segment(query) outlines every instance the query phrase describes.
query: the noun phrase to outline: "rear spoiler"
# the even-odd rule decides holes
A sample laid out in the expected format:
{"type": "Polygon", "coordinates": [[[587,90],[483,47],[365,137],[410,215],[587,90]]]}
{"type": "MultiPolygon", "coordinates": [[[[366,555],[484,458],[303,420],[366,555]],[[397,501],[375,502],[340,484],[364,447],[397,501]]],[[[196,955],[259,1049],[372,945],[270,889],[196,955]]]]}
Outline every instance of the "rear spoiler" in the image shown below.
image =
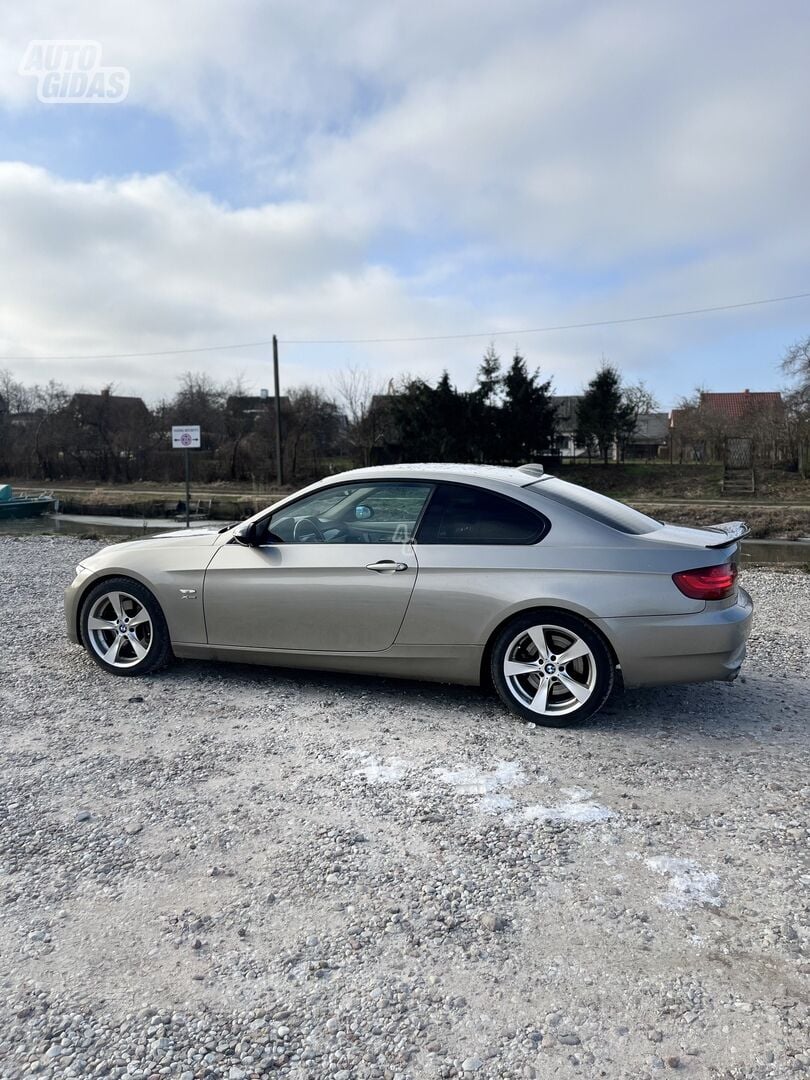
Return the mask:
{"type": "Polygon", "coordinates": [[[705,527],[708,531],[716,532],[722,535],[723,539],[718,539],[717,543],[711,543],[704,546],[711,549],[724,547],[734,542],[742,539],[749,534],[750,530],[747,524],[742,521],[733,521],[705,527]]]}

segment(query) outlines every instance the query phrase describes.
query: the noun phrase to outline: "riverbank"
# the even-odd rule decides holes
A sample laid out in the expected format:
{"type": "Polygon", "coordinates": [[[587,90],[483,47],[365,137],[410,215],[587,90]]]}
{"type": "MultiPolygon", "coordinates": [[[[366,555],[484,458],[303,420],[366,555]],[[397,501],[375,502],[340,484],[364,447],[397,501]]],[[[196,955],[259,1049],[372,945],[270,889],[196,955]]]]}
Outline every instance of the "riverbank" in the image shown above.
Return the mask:
{"type": "Polygon", "coordinates": [[[674,524],[692,526],[706,526],[725,521],[744,520],[749,526],[752,539],[784,540],[789,541],[810,537],[810,506],[774,505],[758,505],[739,500],[719,501],[706,503],[694,501],[674,502],[661,502],[631,501],[630,505],[654,518],[674,524]]]}
{"type": "MultiPolygon", "coordinates": [[[[60,537],[116,543],[184,528],[184,523],[168,518],[149,518],[139,519],[110,516],[56,514],[33,519],[0,522],[0,536],[29,537],[60,537]]],[[[810,570],[810,540],[755,539],[743,541],[740,559],[743,568],[760,567],[806,572],[810,570]]],[[[222,521],[198,520],[191,523],[191,528],[222,528],[222,521]]]]}
{"type": "MultiPolygon", "coordinates": [[[[721,488],[724,471],[720,465],[670,464],[662,461],[600,465],[581,462],[557,465],[550,471],[559,478],[582,485],[624,501],[705,502],[724,501],[721,488]]],[[[73,479],[57,480],[26,480],[11,477],[6,479],[16,488],[47,488],[67,504],[140,504],[184,497],[183,482],[139,480],[131,484],[98,483],[73,479]]],[[[248,482],[215,481],[205,482],[195,476],[192,462],[192,496],[230,504],[260,501],[263,505],[321,476],[339,472],[346,467],[346,462],[325,463],[319,476],[297,478],[294,483],[281,488],[248,482]]],[[[810,481],[784,468],[756,468],[756,493],[743,500],[755,503],[810,505],[810,481]]]]}
{"type": "MultiPolygon", "coordinates": [[[[67,515],[117,516],[137,519],[173,517],[179,514],[185,500],[185,492],[182,486],[153,484],[134,486],[51,485],[46,488],[58,500],[60,512],[67,515]]],[[[248,517],[289,493],[293,488],[281,490],[262,490],[243,485],[219,485],[202,488],[192,488],[190,502],[192,509],[199,507],[206,517],[216,520],[238,520],[248,517]]],[[[15,485],[15,490],[22,490],[22,485],[15,485]]],[[[30,484],[26,490],[37,490],[30,484]]]]}
{"type": "MultiPolygon", "coordinates": [[[[753,538],[789,540],[810,536],[810,482],[785,470],[757,470],[757,492],[749,496],[724,497],[721,492],[722,468],[708,465],[669,465],[661,462],[604,466],[584,463],[556,467],[553,474],[623,501],[654,517],[680,524],[704,525],[741,518],[749,523],[753,538]]],[[[131,485],[98,485],[88,482],[69,481],[44,486],[58,499],[61,514],[136,519],[141,525],[144,519],[174,519],[185,497],[183,485],[141,481],[131,485]]],[[[200,516],[216,521],[242,520],[273,503],[296,488],[262,488],[256,485],[223,482],[196,486],[192,483],[191,504],[200,516]]],[[[16,489],[35,490],[36,485],[11,481],[16,489]]]]}

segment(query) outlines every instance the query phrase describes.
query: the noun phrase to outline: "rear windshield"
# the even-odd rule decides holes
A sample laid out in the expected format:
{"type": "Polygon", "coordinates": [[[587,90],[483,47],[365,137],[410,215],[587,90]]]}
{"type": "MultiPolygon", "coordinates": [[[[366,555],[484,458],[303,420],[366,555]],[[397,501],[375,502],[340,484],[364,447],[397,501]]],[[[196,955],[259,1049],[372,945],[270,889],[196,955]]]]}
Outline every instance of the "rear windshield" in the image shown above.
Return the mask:
{"type": "Polygon", "coordinates": [[[640,535],[662,528],[662,523],[620,502],[575,484],[552,477],[547,477],[531,486],[531,490],[550,500],[571,508],[599,522],[624,533],[640,535]]]}

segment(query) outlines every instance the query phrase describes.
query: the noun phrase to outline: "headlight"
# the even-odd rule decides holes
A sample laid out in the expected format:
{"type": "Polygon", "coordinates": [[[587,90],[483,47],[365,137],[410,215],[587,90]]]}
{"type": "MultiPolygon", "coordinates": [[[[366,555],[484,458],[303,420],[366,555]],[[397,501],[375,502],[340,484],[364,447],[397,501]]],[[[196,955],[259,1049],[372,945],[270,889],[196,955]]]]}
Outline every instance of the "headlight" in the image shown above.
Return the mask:
{"type": "Polygon", "coordinates": [[[80,563],[75,568],[75,574],[77,577],[90,572],[89,567],[86,566],[80,563]]]}

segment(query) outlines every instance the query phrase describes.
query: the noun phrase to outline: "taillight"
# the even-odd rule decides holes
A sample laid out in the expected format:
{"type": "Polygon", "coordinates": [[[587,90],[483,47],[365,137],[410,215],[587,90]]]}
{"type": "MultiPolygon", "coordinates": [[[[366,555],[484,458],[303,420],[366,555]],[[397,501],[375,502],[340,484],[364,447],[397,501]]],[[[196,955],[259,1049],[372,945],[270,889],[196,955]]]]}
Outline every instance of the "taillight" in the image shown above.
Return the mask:
{"type": "Polygon", "coordinates": [[[733,595],[736,587],[737,575],[737,564],[727,563],[708,567],[678,572],[673,575],[673,581],[681,592],[688,597],[708,601],[721,600],[733,595]]]}

